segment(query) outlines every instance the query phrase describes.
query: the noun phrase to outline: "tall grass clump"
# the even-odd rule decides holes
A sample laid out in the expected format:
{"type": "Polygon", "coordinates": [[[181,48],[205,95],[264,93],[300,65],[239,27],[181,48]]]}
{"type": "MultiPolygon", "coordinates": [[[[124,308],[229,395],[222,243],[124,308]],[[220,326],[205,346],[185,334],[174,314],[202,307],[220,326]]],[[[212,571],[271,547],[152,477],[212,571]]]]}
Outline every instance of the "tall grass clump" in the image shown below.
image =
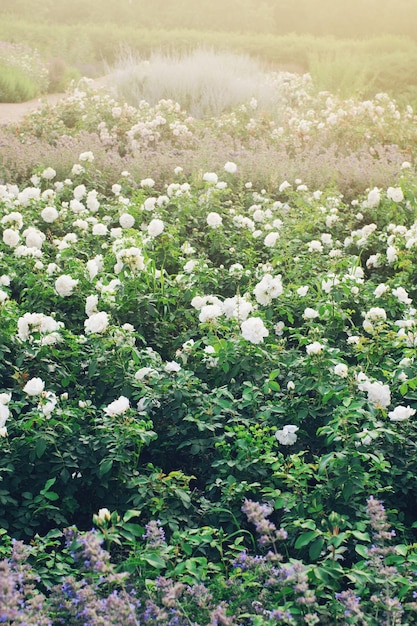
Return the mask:
{"type": "Polygon", "coordinates": [[[14,69],[5,65],[0,62],[0,102],[6,103],[21,102],[27,101],[35,98],[38,94],[38,85],[32,80],[22,71],[18,69],[14,69]]]}
{"type": "Polygon", "coordinates": [[[2,102],[19,102],[31,99],[47,91],[48,79],[48,71],[41,59],[38,51],[26,45],[10,43],[3,40],[0,44],[0,98],[2,102]]]}
{"type": "Polygon", "coordinates": [[[329,91],[345,98],[355,95],[370,96],[372,93],[376,78],[375,74],[360,56],[347,56],[332,52],[330,52],[324,55],[316,54],[311,55],[309,65],[309,69],[314,85],[318,91],[329,91]]]}
{"type": "Polygon", "coordinates": [[[49,76],[48,89],[48,93],[60,93],[65,91],[69,86],[73,80],[79,80],[81,76],[78,70],[74,67],[68,66],[62,57],[53,57],[48,64],[48,72],[49,76]]]}
{"type": "Polygon", "coordinates": [[[173,99],[193,116],[199,118],[221,114],[254,97],[264,106],[271,107],[274,97],[274,89],[260,63],[246,54],[236,54],[226,51],[222,52],[201,48],[182,55],[158,52],[151,55],[149,59],[144,60],[130,50],[123,51],[113,70],[114,82],[117,93],[134,107],[143,99],[153,105],[163,99],[173,99]]]}

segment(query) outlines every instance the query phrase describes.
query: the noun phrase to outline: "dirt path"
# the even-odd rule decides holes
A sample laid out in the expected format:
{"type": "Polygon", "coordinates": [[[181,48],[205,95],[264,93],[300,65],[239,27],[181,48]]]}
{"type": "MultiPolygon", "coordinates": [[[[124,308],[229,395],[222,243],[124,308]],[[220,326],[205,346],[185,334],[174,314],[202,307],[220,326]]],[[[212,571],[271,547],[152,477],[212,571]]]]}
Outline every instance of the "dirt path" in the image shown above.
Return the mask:
{"type": "MultiPolygon", "coordinates": [[[[49,94],[44,97],[20,103],[0,103],[0,125],[2,125],[20,122],[25,115],[35,110],[43,107],[46,103],[53,106],[65,97],[65,93],[58,93],[56,94],[49,94]]],[[[93,81],[94,86],[98,88],[107,87],[111,84],[111,76],[109,75],[97,79],[93,81]]]]}
{"type": "Polygon", "coordinates": [[[35,110],[44,106],[46,102],[51,105],[55,104],[64,97],[64,94],[51,94],[42,98],[20,103],[0,103],[0,125],[15,123],[20,122],[25,115],[35,110]]]}

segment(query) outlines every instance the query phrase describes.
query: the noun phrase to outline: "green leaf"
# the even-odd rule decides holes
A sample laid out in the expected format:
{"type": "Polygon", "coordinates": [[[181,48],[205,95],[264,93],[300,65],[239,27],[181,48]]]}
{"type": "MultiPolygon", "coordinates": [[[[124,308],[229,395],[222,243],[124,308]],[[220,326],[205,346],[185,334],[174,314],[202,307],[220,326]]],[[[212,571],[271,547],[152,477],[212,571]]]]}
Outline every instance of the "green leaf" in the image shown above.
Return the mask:
{"type": "Polygon", "coordinates": [[[333,390],[331,390],[329,391],[323,395],[322,400],[323,404],[324,404],[334,396],[335,394],[333,390]]]}
{"type": "Polygon", "coordinates": [[[144,533],[145,529],[142,526],[138,524],[128,523],[124,523],[122,528],[120,531],[122,535],[123,531],[124,531],[132,537],[142,537],[144,533]]]}
{"type": "Polygon", "coordinates": [[[56,482],[56,478],[55,477],[50,479],[45,483],[45,486],[43,490],[41,490],[41,493],[47,492],[52,485],[56,482]]]}
{"type": "Polygon", "coordinates": [[[274,369],[269,375],[269,381],[274,381],[276,377],[280,374],[280,369],[274,369]]]}
{"type": "Polygon", "coordinates": [[[368,533],[355,530],[351,531],[352,536],[362,541],[370,541],[370,537],[368,533]]]}
{"type": "Polygon", "coordinates": [[[280,385],[276,381],[272,380],[270,381],[269,382],[269,388],[273,391],[279,391],[280,389],[280,385]]]}
{"type": "Polygon", "coordinates": [[[364,558],[367,558],[367,554],[368,550],[365,546],[361,545],[356,545],[355,547],[355,551],[361,556],[364,558]]]}
{"type": "Polygon", "coordinates": [[[404,383],[400,385],[399,390],[401,394],[403,396],[407,394],[408,390],[408,386],[407,382],[404,382],[404,383]]]}
{"type": "Polygon", "coordinates": [[[316,523],[311,519],[306,519],[301,525],[302,528],[306,528],[310,530],[316,530],[316,523]]]}
{"type": "Polygon", "coordinates": [[[57,493],[53,492],[47,492],[43,494],[45,498],[51,501],[55,501],[59,499],[59,495],[57,493]]]}
{"type": "Polygon", "coordinates": [[[131,354],[133,361],[136,365],[139,365],[141,362],[141,358],[138,353],[134,350],[132,350],[131,354]]]}
{"type": "Polygon", "coordinates": [[[132,509],[131,509],[127,511],[126,512],[123,517],[123,521],[126,522],[127,522],[134,517],[140,517],[141,513],[140,511],[132,509]]]}
{"type": "Polygon", "coordinates": [[[89,377],[93,377],[96,373],[98,369],[98,365],[96,361],[92,361],[89,363],[88,370],[88,375],[89,377]]]}
{"type": "Polygon", "coordinates": [[[38,439],[35,446],[35,452],[38,459],[42,457],[45,451],[47,446],[47,442],[43,439],[38,439]]]}
{"type": "Polygon", "coordinates": [[[103,476],[105,474],[109,473],[113,465],[113,459],[104,459],[100,462],[99,469],[99,476],[103,476]]]}
{"type": "Polygon", "coordinates": [[[351,496],[354,491],[354,486],[352,482],[345,484],[342,491],[343,497],[346,503],[347,502],[348,502],[351,496]]]}
{"type": "Polygon", "coordinates": [[[305,546],[310,543],[313,539],[317,537],[318,533],[316,530],[312,530],[306,532],[299,536],[295,543],[295,549],[299,549],[305,546]]]}
{"type": "Polygon", "coordinates": [[[52,529],[45,535],[43,539],[47,539],[60,538],[63,534],[61,530],[59,529],[52,529]]]}
{"type": "Polygon", "coordinates": [[[310,559],[315,561],[320,555],[324,544],[324,540],[322,537],[318,537],[310,546],[309,549],[309,553],[310,559]]]}
{"type": "Polygon", "coordinates": [[[157,554],[148,553],[142,555],[143,560],[153,567],[160,569],[164,567],[165,567],[165,561],[161,556],[157,554]]]}
{"type": "Polygon", "coordinates": [[[395,547],[395,552],[403,556],[407,556],[408,549],[406,544],[397,544],[395,547]]]}

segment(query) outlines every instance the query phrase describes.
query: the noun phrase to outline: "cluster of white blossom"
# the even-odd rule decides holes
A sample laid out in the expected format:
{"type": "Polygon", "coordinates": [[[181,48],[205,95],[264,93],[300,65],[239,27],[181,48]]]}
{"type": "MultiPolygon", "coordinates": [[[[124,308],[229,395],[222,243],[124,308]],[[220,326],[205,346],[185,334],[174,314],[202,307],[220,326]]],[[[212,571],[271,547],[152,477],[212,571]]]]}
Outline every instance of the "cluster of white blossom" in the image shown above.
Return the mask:
{"type": "Polygon", "coordinates": [[[38,341],[42,345],[52,345],[60,341],[62,338],[59,331],[64,327],[64,323],[56,320],[51,316],[46,315],[42,313],[31,313],[27,312],[17,320],[17,337],[22,341],[38,341]]]}

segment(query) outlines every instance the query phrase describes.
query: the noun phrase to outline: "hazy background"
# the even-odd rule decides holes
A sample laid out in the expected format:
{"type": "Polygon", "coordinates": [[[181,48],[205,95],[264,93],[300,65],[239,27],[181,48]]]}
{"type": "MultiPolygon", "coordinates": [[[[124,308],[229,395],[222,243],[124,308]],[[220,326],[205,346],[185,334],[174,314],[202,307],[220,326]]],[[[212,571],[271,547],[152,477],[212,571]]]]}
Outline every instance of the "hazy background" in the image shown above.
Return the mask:
{"type": "Polygon", "coordinates": [[[417,102],[417,2],[412,0],[274,0],[146,0],[0,0],[0,42],[24,43],[36,49],[50,70],[49,91],[61,90],[73,79],[84,75],[94,77],[107,73],[112,66],[126,59],[146,59],[156,53],[183,55],[199,47],[249,55],[269,70],[282,69],[299,72],[310,72],[318,89],[338,92],[343,96],[371,97],[382,90],[403,103],[417,102]]]}
{"type": "Polygon", "coordinates": [[[417,3],[413,0],[329,0],[226,0],[140,0],[1,0],[1,14],[39,22],[47,21],[56,24],[109,24],[139,28],[174,29],[180,28],[213,31],[227,31],[267,33],[278,35],[290,33],[322,35],[333,35],[337,37],[366,37],[390,33],[416,38],[417,3]]]}

